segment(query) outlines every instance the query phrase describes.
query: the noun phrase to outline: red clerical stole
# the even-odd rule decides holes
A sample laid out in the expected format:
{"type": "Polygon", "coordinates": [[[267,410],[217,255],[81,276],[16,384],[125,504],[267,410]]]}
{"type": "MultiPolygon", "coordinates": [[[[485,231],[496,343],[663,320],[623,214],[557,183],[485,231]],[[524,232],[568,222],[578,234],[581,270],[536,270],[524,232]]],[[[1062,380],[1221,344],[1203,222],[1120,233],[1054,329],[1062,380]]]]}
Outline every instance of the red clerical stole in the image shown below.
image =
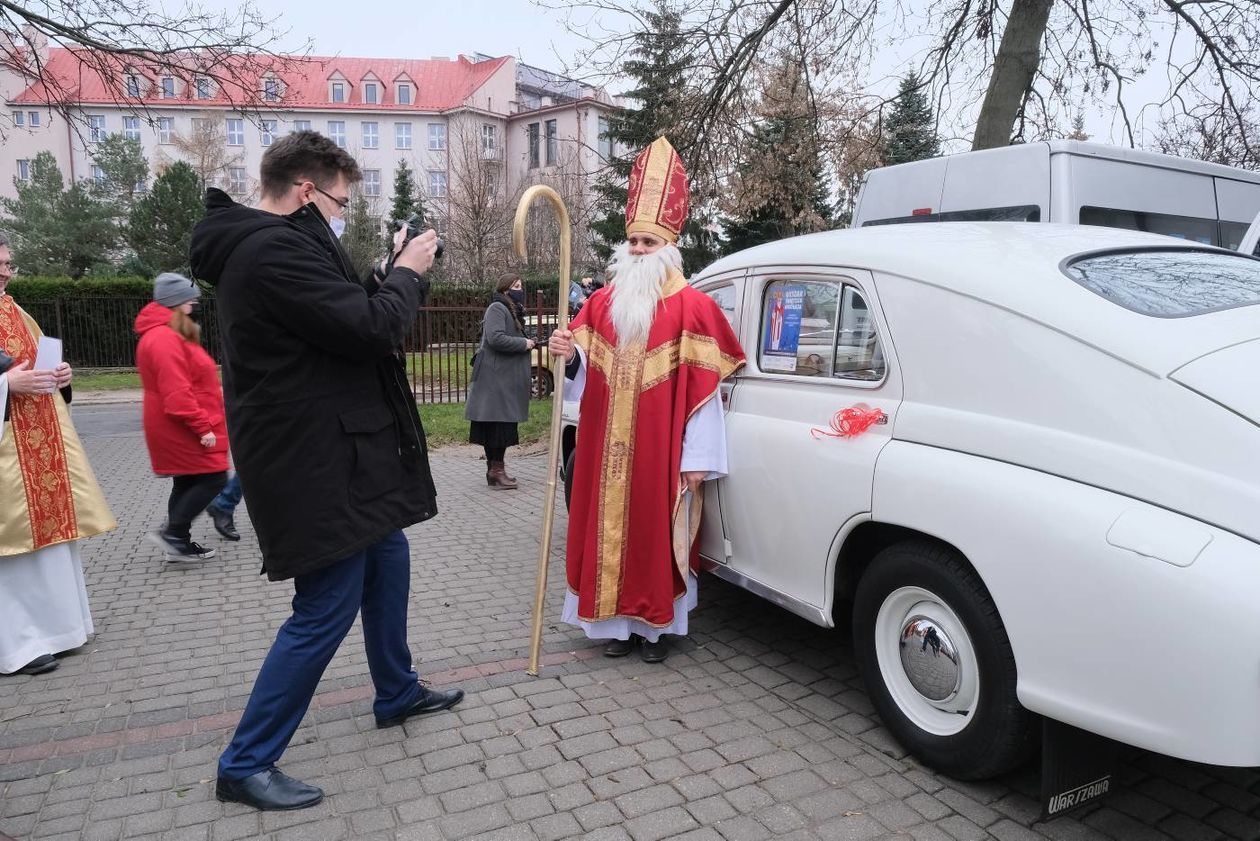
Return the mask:
{"type": "Polygon", "coordinates": [[[744,354],[727,320],[712,298],[688,286],[680,274],[670,273],[645,344],[618,347],[611,316],[611,289],[594,294],[571,324],[575,343],[585,352],[587,368],[573,475],[567,546],[567,587],[578,596],[578,615],[585,622],[621,617],[639,619],[657,628],[672,623],[676,600],[686,593],[686,571],[698,571],[698,555],[694,546],[695,522],[679,558],[674,537],[682,523],[680,467],[686,422],[709,400],[716,399],[720,382],[744,364],[744,354]]]}

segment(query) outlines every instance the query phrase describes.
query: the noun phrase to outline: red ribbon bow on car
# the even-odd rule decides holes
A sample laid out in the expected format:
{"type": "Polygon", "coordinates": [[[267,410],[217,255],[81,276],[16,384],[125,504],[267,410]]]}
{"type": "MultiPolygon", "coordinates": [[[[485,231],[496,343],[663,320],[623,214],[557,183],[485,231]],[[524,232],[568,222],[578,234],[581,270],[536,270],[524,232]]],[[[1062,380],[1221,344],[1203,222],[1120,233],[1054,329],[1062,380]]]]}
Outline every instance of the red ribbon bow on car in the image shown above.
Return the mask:
{"type": "Polygon", "coordinates": [[[842,438],[852,438],[866,431],[872,426],[882,421],[886,417],[880,408],[872,409],[862,404],[835,412],[830,421],[830,430],[825,430],[818,428],[811,428],[811,436],[817,439],[820,436],[842,438]]]}

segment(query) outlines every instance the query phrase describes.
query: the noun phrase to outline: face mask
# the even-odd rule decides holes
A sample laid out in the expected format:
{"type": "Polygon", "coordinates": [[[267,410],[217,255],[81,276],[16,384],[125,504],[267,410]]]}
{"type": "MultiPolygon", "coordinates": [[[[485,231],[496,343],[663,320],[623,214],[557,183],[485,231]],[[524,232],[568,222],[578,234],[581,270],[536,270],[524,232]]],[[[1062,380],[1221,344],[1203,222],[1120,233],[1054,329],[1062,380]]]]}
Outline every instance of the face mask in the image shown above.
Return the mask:
{"type": "Polygon", "coordinates": [[[523,306],[525,299],[525,294],[523,290],[517,290],[509,290],[508,295],[511,300],[517,304],[523,306]]]}
{"type": "Polygon", "coordinates": [[[346,228],[346,223],[342,218],[332,217],[329,221],[329,225],[335,236],[339,239],[342,237],[346,228]]]}

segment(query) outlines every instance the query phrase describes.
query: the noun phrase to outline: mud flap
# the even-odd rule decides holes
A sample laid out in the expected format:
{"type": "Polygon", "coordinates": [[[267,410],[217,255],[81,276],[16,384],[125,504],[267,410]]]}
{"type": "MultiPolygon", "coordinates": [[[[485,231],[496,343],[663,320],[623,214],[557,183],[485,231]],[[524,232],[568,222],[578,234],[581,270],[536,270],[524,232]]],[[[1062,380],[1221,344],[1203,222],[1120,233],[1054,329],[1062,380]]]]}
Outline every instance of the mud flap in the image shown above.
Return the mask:
{"type": "Polygon", "coordinates": [[[1119,752],[1119,745],[1110,739],[1049,719],[1043,719],[1041,786],[1042,820],[1059,817],[1080,807],[1097,801],[1108,793],[1114,784],[1113,775],[1119,752]]]}

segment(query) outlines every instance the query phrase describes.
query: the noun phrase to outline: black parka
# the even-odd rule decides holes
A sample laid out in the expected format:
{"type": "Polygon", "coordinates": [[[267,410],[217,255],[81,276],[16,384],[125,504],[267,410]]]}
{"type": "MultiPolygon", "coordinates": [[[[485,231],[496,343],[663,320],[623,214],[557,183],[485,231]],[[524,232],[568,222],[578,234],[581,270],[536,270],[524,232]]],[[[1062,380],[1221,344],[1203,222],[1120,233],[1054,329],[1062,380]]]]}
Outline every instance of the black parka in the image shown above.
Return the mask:
{"type": "Polygon", "coordinates": [[[235,204],[222,190],[207,191],[205,217],[194,229],[191,248],[193,274],[216,287],[227,417],[233,457],[270,580],[282,580],[318,570],[377,541],[395,530],[435,516],[437,508],[423,430],[398,352],[427,291],[427,281],[410,270],[395,267],[382,282],[356,280],[346,254],[317,210],[311,204],[286,217],[235,204]]]}

